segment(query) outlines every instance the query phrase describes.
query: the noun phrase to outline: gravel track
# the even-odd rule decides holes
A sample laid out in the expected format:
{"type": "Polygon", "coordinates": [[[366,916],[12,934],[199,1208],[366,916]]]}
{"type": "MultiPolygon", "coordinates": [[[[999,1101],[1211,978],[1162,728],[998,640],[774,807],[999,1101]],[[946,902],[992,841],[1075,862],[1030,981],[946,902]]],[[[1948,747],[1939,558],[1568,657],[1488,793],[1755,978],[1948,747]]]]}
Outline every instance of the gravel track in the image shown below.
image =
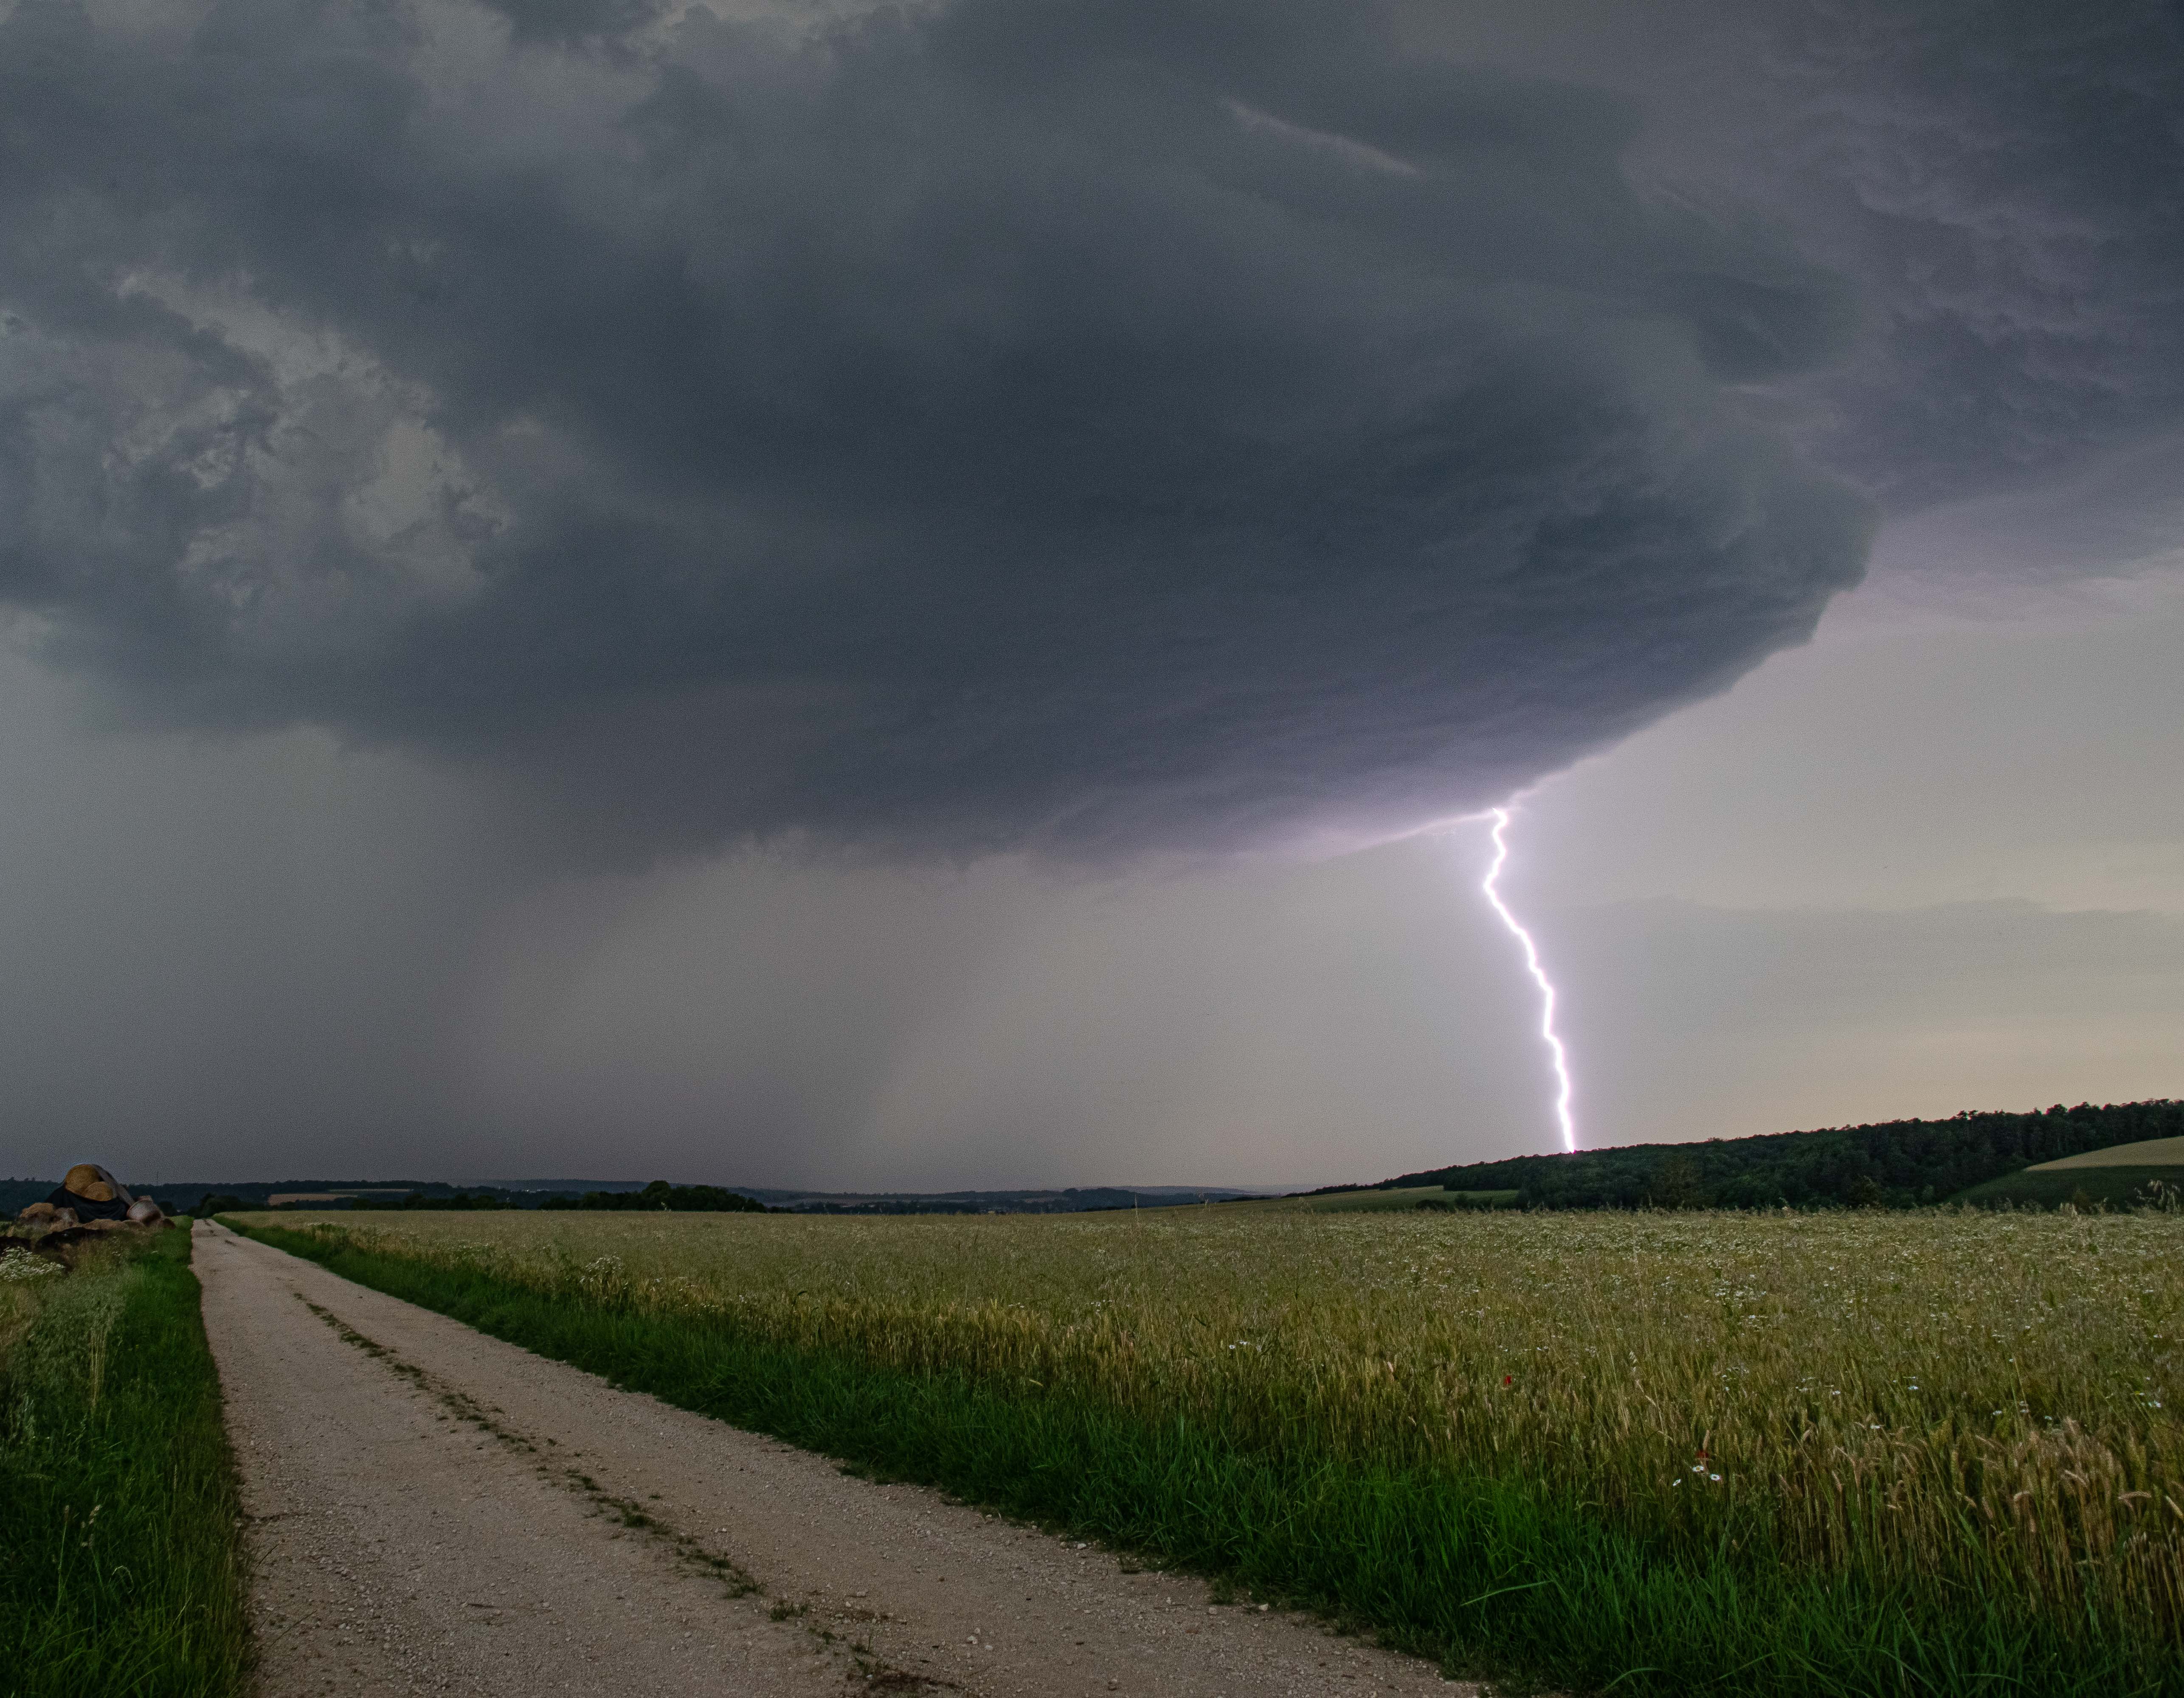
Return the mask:
{"type": "Polygon", "coordinates": [[[1126,1568],[1112,1554],[1055,1539],[913,1487],[858,1481],[822,1458],[629,1392],[202,1222],[194,1258],[242,1482],[262,1698],[424,1693],[501,1695],[664,1690],[804,1698],[804,1695],[959,1693],[986,1698],[1366,1698],[1366,1695],[1475,1695],[1424,1663],[1323,1632],[1306,1618],[1212,1602],[1202,1582],[1126,1568]]]}

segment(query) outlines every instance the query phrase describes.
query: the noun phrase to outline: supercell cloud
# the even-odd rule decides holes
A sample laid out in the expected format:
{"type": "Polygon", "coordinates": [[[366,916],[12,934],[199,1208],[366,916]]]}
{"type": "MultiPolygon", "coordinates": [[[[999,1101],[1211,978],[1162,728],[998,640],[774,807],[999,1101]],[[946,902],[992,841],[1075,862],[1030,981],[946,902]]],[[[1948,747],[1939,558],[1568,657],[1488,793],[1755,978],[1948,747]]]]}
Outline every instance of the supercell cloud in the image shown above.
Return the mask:
{"type": "Polygon", "coordinates": [[[1072,857],[1365,841],[1492,801],[1797,643],[1861,570],[1872,515],[1967,497],[2176,428],[2176,37],[2162,12],[2093,8],[2067,42],[1996,42],[1959,76],[1945,51],[1995,21],[1968,12],[1923,59],[1890,51],[1886,13],[1820,45],[1791,30],[1698,35],[1673,69],[1723,92],[1657,122],[1632,91],[1428,39],[1404,14],[1286,0],[978,0],[794,21],[585,0],[17,3],[0,31],[0,587],[44,654],[97,678],[138,718],[218,729],[311,722],[486,771],[547,806],[579,853],[640,856],[786,832],[905,853],[1029,847],[1072,857]]]}

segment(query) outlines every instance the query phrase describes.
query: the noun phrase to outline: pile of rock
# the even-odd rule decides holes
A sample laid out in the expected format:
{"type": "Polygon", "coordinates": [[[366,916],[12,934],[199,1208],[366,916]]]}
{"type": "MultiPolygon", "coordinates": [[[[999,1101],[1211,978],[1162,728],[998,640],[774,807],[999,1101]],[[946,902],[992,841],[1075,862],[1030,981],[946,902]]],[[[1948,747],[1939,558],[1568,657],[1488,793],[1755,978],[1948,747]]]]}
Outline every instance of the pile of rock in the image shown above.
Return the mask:
{"type": "Polygon", "coordinates": [[[154,1200],[134,1195],[106,1169],[95,1164],[80,1164],[71,1168],[59,1188],[21,1211],[13,1227],[5,1230],[6,1243],[0,1250],[56,1254],[68,1245],[102,1233],[116,1231],[158,1230],[174,1224],[154,1200]]]}

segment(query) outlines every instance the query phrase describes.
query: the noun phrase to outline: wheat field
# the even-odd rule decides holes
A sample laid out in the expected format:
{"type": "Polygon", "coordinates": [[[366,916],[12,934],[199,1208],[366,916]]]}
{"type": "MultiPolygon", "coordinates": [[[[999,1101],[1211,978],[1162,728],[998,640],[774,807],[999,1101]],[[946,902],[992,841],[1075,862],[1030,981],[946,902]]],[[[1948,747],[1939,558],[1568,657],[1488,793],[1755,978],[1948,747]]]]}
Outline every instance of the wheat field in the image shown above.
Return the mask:
{"type": "Polygon", "coordinates": [[[2042,1615],[2120,1614],[2174,1635],[2184,1619],[2184,1437],[2176,1405],[2184,1314],[2184,1222],[2174,1216],[1981,1214],[1315,1216],[1214,1209],[1096,1216],[855,1219],[784,1216],[419,1215],[382,1226],[327,1220],[312,1231],[432,1262],[465,1264],[569,1300],[666,1315],[709,1315],[791,1347],[847,1352],[888,1368],[961,1373],[1027,1399],[1084,1398],[1154,1418],[1184,1413],[1216,1427],[1237,1446],[1485,1474],[1584,1502],[1619,1527],[1691,1539],[1761,1539],[1789,1561],[2003,1589],[2042,1615]]]}

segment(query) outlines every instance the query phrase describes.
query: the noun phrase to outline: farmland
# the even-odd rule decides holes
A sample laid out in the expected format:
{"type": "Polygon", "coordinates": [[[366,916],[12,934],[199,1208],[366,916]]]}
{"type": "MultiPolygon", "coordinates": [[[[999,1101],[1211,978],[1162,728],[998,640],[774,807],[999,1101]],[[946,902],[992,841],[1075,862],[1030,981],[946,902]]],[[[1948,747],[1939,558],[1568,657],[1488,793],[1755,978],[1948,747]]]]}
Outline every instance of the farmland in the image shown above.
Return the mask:
{"type": "Polygon", "coordinates": [[[2126,1208],[2153,1198],[2184,1197],[2184,1138],[2166,1138],[2112,1146],[2029,1166],[1973,1188],[1964,1194],[1964,1201],[1981,1205],[2053,1207],[2067,1202],[2081,1210],[2095,1205],[2126,1208]]]}
{"type": "Polygon", "coordinates": [[[2020,1680],[2048,1691],[2184,1690],[2173,1645],[2184,1619],[2184,1434],[2175,1417],[2184,1301],[2179,1220],[2164,1215],[1305,1213],[1212,1209],[1156,1216],[850,1221],[773,1216],[415,1216],[387,1224],[255,1218],[253,1228],[370,1282],[681,1401],[859,1461],[1330,1609],[1464,1667],[1627,1690],[1851,1691],[1979,1690],[2020,1680]]]}
{"type": "Polygon", "coordinates": [[[1515,1191],[1451,1191],[1436,1185],[1387,1189],[1352,1189],[1262,1200],[1216,1205],[1232,1211],[1338,1213],[1378,1212],[1400,1209],[1508,1206],[1518,1200],[1520,1194],[1515,1191]]]}

